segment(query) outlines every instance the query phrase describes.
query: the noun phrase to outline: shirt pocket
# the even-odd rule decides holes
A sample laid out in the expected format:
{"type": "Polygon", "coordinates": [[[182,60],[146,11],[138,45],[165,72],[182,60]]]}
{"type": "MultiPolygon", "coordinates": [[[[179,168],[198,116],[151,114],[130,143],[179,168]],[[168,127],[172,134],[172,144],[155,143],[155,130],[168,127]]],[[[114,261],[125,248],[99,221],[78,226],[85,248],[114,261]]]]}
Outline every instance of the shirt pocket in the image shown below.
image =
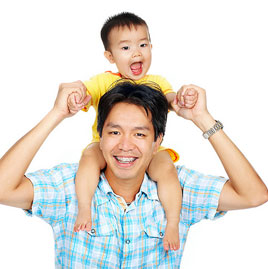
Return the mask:
{"type": "Polygon", "coordinates": [[[86,266],[82,268],[119,268],[118,247],[118,242],[115,230],[113,226],[107,218],[102,216],[101,222],[92,222],[92,227],[90,231],[86,232],[87,236],[87,248],[84,253],[87,253],[87,257],[85,262],[86,266]]]}
{"type": "Polygon", "coordinates": [[[164,225],[159,224],[155,223],[149,223],[145,225],[144,230],[145,234],[150,238],[163,239],[164,235],[165,229],[164,225]]]}
{"type": "Polygon", "coordinates": [[[161,250],[163,249],[163,240],[165,229],[165,225],[161,224],[163,223],[151,222],[147,222],[144,227],[143,232],[143,239],[146,247],[149,251],[158,249],[161,250]]]}
{"type": "Polygon", "coordinates": [[[95,237],[105,237],[114,235],[115,230],[112,224],[110,219],[106,217],[102,217],[101,220],[99,218],[94,220],[93,220],[91,229],[88,233],[90,236],[95,237]]]}
{"type": "Polygon", "coordinates": [[[148,223],[144,226],[142,236],[141,242],[140,243],[146,251],[144,252],[148,253],[146,256],[145,260],[146,268],[162,268],[160,265],[165,262],[167,258],[166,253],[163,247],[163,239],[165,230],[165,226],[160,223],[153,222],[155,223],[148,223]]]}

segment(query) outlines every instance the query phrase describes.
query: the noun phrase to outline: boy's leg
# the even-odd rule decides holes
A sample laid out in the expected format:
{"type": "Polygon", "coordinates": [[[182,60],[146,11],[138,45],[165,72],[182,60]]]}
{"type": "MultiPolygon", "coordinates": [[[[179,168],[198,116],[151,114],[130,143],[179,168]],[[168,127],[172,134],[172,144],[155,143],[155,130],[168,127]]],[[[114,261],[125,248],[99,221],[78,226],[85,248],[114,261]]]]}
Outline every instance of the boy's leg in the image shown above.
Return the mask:
{"type": "Polygon", "coordinates": [[[78,169],[75,180],[75,186],[78,202],[78,214],[74,228],[75,233],[82,230],[90,231],[91,227],[91,202],[99,181],[100,170],[104,168],[106,164],[101,151],[99,147],[99,143],[92,143],[85,149],[80,160],[78,169]]]}
{"type": "Polygon", "coordinates": [[[156,153],[151,162],[148,169],[148,173],[152,180],[156,181],[157,185],[159,198],[164,208],[167,220],[167,224],[163,241],[165,251],[166,250],[175,250],[179,249],[180,244],[179,237],[179,225],[182,196],[181,186],[180,185],[177,174],[177,171],[169,154],[165,149],[156,153]]]}

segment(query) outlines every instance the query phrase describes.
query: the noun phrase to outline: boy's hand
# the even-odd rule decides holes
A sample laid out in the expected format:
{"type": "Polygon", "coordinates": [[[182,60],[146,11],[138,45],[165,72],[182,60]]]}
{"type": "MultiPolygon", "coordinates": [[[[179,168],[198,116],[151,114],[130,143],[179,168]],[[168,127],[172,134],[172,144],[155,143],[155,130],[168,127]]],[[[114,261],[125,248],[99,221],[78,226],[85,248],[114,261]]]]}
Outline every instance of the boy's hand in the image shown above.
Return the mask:
{"type": "Polygon", "coordinates": [[[60,88],[66,90],[68,90],[69,94],[67,101],[68,108],[70,113],[74,115],[75,114],[80,110],[86,106],[84,105],[87,105],[91,98],[91,96],[89,95],[87,95],[87,90],[84,84],[80,81],[74,81],[76,82],[68,83],[64,83],[60,85],[60,88]]]}
{"type": "Polygon", "coordinates": [[[175,100],[181,108],[186,108],[190,109],[194,107],[196,103],[198,98],[198,94],[197,90],[193,87],[182,87],[177,93],[175,100]]]}
{"type": "Polygon", "coordinates": [[[195,85],[185,85],[181,87],[181,88],[178,92],[171,105],[174,111],[175,111],[177,115],[189,120],[191,120],[194,122],[203,115],[208,113],[206,103],[206,95],[205,90],[195,85]]]}
{"type": "Polygon", "coordinates": [[[72,92],[68,97],[67,102],[68,108],[71,114],[75,114],[87,105],[88,102],[90,101],[91,97],[92,96],[88,95],[84,98],[84,102],[80,94],[76,92],[72,92]]]}

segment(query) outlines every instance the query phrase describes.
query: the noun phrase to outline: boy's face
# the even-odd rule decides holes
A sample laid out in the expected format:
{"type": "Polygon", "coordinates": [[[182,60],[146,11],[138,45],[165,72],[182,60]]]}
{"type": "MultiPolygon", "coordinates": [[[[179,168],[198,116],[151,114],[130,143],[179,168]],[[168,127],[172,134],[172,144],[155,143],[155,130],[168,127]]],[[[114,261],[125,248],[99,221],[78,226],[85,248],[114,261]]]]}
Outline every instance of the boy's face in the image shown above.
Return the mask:
{"type": "Polygon", "coordinates": [[[146,25],[141,25],[139,26],[132,26],[131,28],[125,27],[114,28],[110,33],[108,38],[109,38],[110,51],[105,51],[105,56],[111,63],[115,63],[117,67],[120,74],[125,78],[129,78],[134,80],[138,80],[144,77],[147,73],[150,67],[151,63],[151,52],[152,46],[149,40],[149,34],[146,25]]]}

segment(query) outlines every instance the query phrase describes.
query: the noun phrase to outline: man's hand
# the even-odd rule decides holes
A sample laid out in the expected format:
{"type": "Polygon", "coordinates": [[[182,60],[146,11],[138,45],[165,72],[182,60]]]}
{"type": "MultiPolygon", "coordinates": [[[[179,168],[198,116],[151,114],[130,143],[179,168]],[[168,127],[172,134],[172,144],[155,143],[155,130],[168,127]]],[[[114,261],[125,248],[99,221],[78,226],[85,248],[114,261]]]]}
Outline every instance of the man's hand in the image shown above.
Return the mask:
{"type": "Polygon", "coordinates": [[[63,116],[61,117],[69,117],[74,115],[75,114],[85,106],[87,105],[91,98],[91,96],[86,94],[86,88],[84,84],[80,81],[74,81],[76,82],[68,83],[64,83],[60,84],[57,97],[55,101],[54,108],[55,109],[63,116]]]}

